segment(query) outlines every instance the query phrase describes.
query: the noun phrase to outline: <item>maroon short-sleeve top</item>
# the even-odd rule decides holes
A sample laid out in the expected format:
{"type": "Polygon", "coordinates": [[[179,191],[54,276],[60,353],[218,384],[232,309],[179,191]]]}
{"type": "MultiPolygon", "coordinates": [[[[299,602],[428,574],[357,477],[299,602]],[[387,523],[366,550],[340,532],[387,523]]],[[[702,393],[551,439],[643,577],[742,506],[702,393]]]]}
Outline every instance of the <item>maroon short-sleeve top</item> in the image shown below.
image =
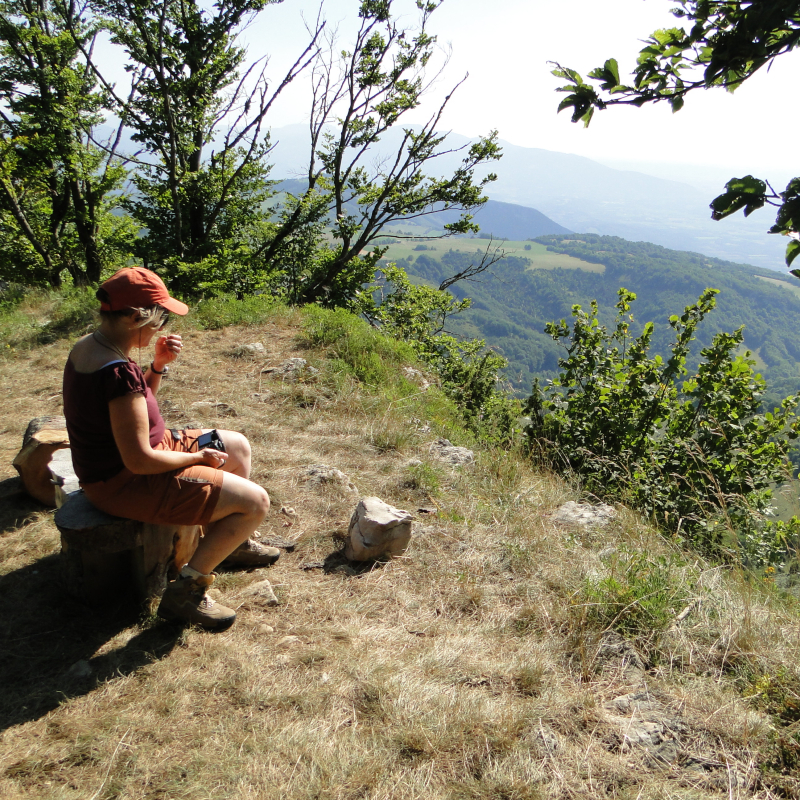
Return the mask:
{"type": "Polygon", "coordinates": [[[72,360],[68,358],[63,377],[63,404],[75,472],[81,484],[108,480],[125,467],[114,439],[110,421],[109,401],[125,395],[138,393],[145,396],[148,411],[150,444],[154,447],[164,439],[165,425],[155,397],[146,383],[141,369],[134,361],[114,361],[94,372],[82,373],[75,370],[72,360]]]}

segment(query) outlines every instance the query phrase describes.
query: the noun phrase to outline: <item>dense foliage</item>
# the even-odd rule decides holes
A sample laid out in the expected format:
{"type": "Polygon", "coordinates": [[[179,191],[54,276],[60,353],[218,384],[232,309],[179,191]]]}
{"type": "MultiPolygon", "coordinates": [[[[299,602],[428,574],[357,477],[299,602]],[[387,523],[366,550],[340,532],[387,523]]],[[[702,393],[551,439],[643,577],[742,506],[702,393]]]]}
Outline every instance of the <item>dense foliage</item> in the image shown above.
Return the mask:
{"type": "MultiPolygon", "coordinates": [[[[699,254],[676,251],[644,242],[632,242],[616,237],[585,234],[540,237],[537,241],[558,252],[605,268],[601,273],[575,269],[530,269],[530,261],[521,255],[505,257],[498,275],[487,275],[464,290],[459,284],[450,289],[460,299],[467,291],[472,300],[471,307],[450,321],[450,330],[463,336],[485,338],[509,363],[506,374],[517,392],[527,394],[535,376],[554,377],[560,352],[551,338],[543,332],[547,322],[568,317],[573,304],[585,306],[597,299],[600,322],[611,326],[617,288],[624,286],[637,294],[637,318],[655,323],[651,349],[666,358],[670,345],[670,330],[665,323],[671,313],[692,303],[709,285],[720,289],[714,314],[698,330],[688,357],[690,366],[696,365],[701,347],[710,347],[714,334],[744,326],[744,343],[753,353],[768,385],[767,405],[797,390],[799,379],[800,347],[794,334],[800,310],[800,296],[770,282],[781,276],[773,272],[722,261],[699,254]]],[[[436,284],[461,268],[463,264],[481,257],[477,253],[425,252],[402,264],[410,274],[436,284]]]]}
{"type": "Polygon", "coordinates": [[[647,514],[666,530],[679,533],[706,551],[719,555],[731,543],[724,535],[730,530],[742,535],[739,544],[750,562],[780,557],[782,529],[766,523],[761,516],[769,507],[772,486],[788,477],[787,444],[798,436],[800,421],[793,415],[799,396],[789,397],[770,413],[759,412],[765,382],[754,372],[749,353],[736,354],[742,342],[742,330],[714,335],[710,346],[703,348],[697,371],[687,372],[687,357],[698,326],[715,305],[715,290],[707,290],[679,316],[670,316],[669,323],[674,338],[667,358],[649,353],[654,327],[648,322],[639,336],[631,336],[633,293],[620,288],[616,319],[611,332],[598,322],[596,302],[586,311],[576,304],[572,310],[572,327],[565,320],[547,325],[547,333],[567,350],[558,377],[543,389],[537,383],[526,407],[531,419],[526,431],[536,456],[579,475],[587,489],[599,497],[625,502],[647,514]]]}
{"type": "MultiPolygon", "coordinates": [[[[558,110],[572,108],[572,122],[582,121],[588,126],[595,110],[619,104],[640,106],[666,100],[676,112],[683,107],[686,96],[693,91],[718,87],[733,91],[764,66],[768,67],[776,57],[790,52],[800,45],[800,3],[795,0],[679,0],[672,13],[683,25],[655,31],[640,52],[631,84],[622,83],[617,61],[612,58],[588,74],[599,87],[599,91],[574,70],[557,64],[554,74],[568,82],[557,91],[567,93],[558,110]]],[[[793,178],[783,192],[774,192],[766,182],[749,176],[728,181],[724,192],[711,203],[713,219],[721,219],[743,208],[745,216],[769,203],[779,208],[776,221],[769,232],[792,236],[785,255],[789,265],[800,252],[800,178],[793,178]]]]}
{"type": "Polygon", "coordinates": [[[482,189],[495,175],[476,178],[474,170],[501,157],[494,133],[463,148],[461,164],[444,176],[430,169],[442,154],[453,152],[438,127],[452,90],[419,129],[405,129],[387,156],[384,135],[425,102],[439,48],[427,27],[440,2],[414,2],[416,25],[398,24],[411,18],[400,0],[362,0],[357,3],[359,25],[351,42],[340,42],[321,17],[309,29],[308,42],[279,82],[268,81],[266,55],[252,62],[239,36],[257,14],[266,13],[275,0],[220,0],[212,5],[195,0],[100,0],[79,4],[53,0],[4,0],[0,5],[0,94],[5,110],[0,115],[0,279],[40,286],[97,282],[104,272],[137,258],[164,276],[172,290],[186,295],[266,292],[288,302],[351,305],[364,283],[372,279],[381,250],[375,241],[388,223],[443,211],[453,212],[442,236],[477,230],[469,212],[487,202],[482,189]],[[304,72],[310,74],[309,111],[311,138],[305,181],[278,199],[269,178],[269,113],[282,90],[304,72]],[[130,75],[130,86],[120,87],[108,79],[94,53],[98,35],[107,35],[130,75]],[[98,127],[115,117],[121,124],[108,141],[99,141],[98,127]],[[126,196],[120,192],[125,184],[136,189],[126,196]]]}

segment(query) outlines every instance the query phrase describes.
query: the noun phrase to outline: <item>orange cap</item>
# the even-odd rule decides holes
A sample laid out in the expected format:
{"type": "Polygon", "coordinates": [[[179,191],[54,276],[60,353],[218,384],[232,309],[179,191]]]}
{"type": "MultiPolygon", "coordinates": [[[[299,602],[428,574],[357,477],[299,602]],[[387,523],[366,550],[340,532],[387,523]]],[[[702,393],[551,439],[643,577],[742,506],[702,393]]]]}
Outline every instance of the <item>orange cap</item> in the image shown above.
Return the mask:
{"type": "Polygon", "coordinates": [[[110,302],[101,302],[101,310],[110,311],[117,311],[129,308],[147,308],[157,305],[179,315],[186,315],[189,309],[187,305],[171,297],[165,285],[159,276],[150,270],[140,267],[130,267],[121,269],[100,285],[107,292],[110,302]]]}

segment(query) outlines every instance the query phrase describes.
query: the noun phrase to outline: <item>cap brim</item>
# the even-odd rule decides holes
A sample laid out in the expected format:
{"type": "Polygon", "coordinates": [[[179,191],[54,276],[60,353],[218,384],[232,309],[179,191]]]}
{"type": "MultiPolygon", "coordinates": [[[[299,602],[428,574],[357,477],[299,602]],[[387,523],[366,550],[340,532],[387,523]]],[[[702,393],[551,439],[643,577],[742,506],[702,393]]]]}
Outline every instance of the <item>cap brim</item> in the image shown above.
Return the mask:
{"type": "Polygon", "coordinates": [[[158,303],[169,311],[179,315],[186,315],[190,308],[185,304],[169,296],[167,300],[158,303]]]}

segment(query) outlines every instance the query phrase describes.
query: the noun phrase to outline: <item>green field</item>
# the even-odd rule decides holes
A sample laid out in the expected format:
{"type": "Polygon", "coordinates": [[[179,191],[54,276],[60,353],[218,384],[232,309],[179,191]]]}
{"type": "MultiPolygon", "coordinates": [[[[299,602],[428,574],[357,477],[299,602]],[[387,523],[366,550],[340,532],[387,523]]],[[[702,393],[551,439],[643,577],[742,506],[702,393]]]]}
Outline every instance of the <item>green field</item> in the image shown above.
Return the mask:
{"type": "Polygon", "coordinates": [[[770,278],[762,275],[755,275],[755,277],[767,282],[780,288],[788,290],[799,296],[800,296],[800,283],[770,278]]]}
{"type": "MultiPolygon", "coordinates": [[[[385,259],[397,262],[416,260],[419,255],[426,255],[438,261],[449,250],[464,253],[474,253],[479,260],[490,241],[476,238],[450,238],[445,240],[420,242],[418,239],[387,243],[388,249],[385,259]]],[[[518,241],[494,241],[491,249],[500,248],[506,255],[526,258],[531,261],[531,269],[553,270],[557,268],[568,269],[575,269],[602,274],[605,270],[605,265],[587,262],[571,256],[548,251],[546,246],[536,242],[518,241]]]]}

